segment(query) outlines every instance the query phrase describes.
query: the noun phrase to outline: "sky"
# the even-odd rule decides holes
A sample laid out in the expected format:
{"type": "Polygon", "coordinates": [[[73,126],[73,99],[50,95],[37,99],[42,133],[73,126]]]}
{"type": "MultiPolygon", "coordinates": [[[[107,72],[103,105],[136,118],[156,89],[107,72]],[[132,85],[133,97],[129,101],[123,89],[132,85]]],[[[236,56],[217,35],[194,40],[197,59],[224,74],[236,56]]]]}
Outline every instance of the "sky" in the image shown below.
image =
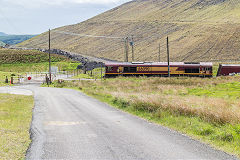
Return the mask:
{"type": "Polygon", "coordinates": [[[9,34],[39,34],[44,32],[48,30],[63,26],[68,25],[79,23],[90,18],[117,6],[131,0],[0,0],[0,31],[9,34]]]}

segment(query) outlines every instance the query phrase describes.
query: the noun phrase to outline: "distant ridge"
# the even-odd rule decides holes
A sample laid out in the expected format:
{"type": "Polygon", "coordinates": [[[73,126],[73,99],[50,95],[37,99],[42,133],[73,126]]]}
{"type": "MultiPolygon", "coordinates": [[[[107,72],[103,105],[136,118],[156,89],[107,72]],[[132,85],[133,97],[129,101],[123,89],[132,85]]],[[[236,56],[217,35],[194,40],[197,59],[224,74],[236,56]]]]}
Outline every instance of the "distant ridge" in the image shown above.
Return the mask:
{"type": "Polygon", "coordinates": [[[5,43],[1,41],[0,42],[0,46],[5,46],[5,43]]]}
{"type": "MultiPolygon", "coordinates": [[[[62,34],[58,32],[66,32],[84,35],[100,35],[118,37],[130,37],[134,34],[135,48],[134,46],[135,57],[134,61],[158,61],[159,42],[161,45],[160,49],[161,57],[161,61],[166,61],[166,37],[169,36],[170,42],[170,54],[171,61],[238,61],[240,57],[240,0],[150,0],[134,0],[110,10],[88,20],[78,24],[61,27],[52,31],[51,35],[53,48],[61,49],[88,55],[92,56],[103,57],[116,60],[124,60],[124,40],[115,39],[97,38],[78,36],[71,34],[62,34]]],[[[48,48],[48,34],[44,33],[20,44],[25,47],[44,48],[48,48]]],[[[131,49],[129,49],[129,59],[131,62],[131,49]]]]}
{"type": "Polygon", "coordinates": [[[0,32],[0,36],[8,36],[8,34],[3,33],[5,32],[0,32]]]}
{"type": "Polygon", "coordinates": [[[0,40],[2,43],[0,45],[2,46],[6,44],[12,45],[20,43],[31,38],[35,36],[36,35],[10,35],[3,32],[0,32],[0,40]]]}

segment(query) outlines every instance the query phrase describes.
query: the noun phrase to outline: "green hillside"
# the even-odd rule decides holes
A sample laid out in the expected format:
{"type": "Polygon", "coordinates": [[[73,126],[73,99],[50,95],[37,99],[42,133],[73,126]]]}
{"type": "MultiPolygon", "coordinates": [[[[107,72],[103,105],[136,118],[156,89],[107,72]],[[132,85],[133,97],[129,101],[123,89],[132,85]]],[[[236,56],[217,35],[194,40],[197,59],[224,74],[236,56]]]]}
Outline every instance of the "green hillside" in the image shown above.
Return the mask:
{"type": "MultiPolygon", "coordinates": [[[[161,60],[166,62],[166,37],[169,36],[170,42],[170,57],[172,61],[235,61],[239,59],[240,43],[239,44],[240,34],[238,31],[240,27],[240,0],[173,0],[169,1],[163,0],[134,0],[97,16],[84,22],[78,24],[66,26],[53,30],[51,34],[52,40],[52,48],[62,49],[88,55],[119,60],[124,60],[124,43],[123,39],[114,39],[86,37],[60,33],[61,32],[69,32],[84,35],[100,35],[122,37],[130,37],[134,34],[135,46],[135,61],[156,61],[158,56],[158,50],[159,42],[161,45],[161,60]]],[[[20,44],[25,47],[48,48],[48,33],[44,33],[20,44]]],[[[131,60],[131,53],[128,58],[131,60]]]]}
{"type": "Polygon", "coordinates": [[[10,44],[11,45],[20,43],[33,37],[35,36],[33,35],[6,35],[4,36],[0,36],[0,41],[1,41],[6,44],[10,44]]]}

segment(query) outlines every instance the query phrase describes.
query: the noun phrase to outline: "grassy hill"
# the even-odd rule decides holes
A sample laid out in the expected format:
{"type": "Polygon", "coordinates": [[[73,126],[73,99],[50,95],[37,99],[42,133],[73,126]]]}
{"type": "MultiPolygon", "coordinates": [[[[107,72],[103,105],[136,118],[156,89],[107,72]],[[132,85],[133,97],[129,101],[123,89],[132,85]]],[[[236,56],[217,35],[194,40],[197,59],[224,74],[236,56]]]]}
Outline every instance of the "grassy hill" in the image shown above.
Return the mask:
{"type": "MultiPolygon", "coordinates": [[[[169,36],[170,42],[170,47],[171,61],[237,61],[239,58],[240,45],[239,41],[240,37],[240,0],[173,0],[169,1],[163,0],[134,0],[90,19],[84,22],[78,24],[61,27],[53,30],[51,34],[52,40],[52,48],[62,49],[88,55],[113,59],[118,60],[124,60],[124,41],[121,39],[113,39],[86,37],[59,33],[60,32],[68,32],[89,35],[102,35],[122,37],[130,37],[134,34],[135,46],[135,61],[157,61],[159,42],[161,45],[161,60],[166,62],[166,37],[169,36]]],[[[44,33],[20,44],[22,46],[31,47],[48,48],[48,33],[44,33]]],[[[131,62],[131,53],[129,57],[131,62]]]]}
{"type": "MultiPolygon", "coordinates": [[[[0,64],[13,64],[28,63],[26,64],[33,63],[37,63],[48,62],[48,55],[49,54],[38,51],[32,50],[22,50],[4,49],[0,49],[0,64]]],[[[51,60],[53,62],[57,62],[66,60],[68,59],[62,56],[56,55],[52,55],[51,60]]]]}

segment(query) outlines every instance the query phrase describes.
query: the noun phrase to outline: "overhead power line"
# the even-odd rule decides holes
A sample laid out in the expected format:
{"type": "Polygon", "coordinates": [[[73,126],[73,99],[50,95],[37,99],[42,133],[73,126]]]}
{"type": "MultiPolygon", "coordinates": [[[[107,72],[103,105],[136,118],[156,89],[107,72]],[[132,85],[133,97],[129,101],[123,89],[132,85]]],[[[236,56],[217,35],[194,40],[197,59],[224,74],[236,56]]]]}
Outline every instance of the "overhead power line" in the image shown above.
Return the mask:
{"type": "Polygon", "coordinates": [[[0,15],[2,15],[2,16],[11,28],[16,32],[23,35],[23,33],[19,30],[20,29],[16,27],[12,22],[12,20],[11,22],[7,16],[5,16],[5,12],[4,14],[3,9],[2,11],[0,7],[0,15]]]}
{"type": "Polygon", "coordinates": [[[126,37],[121,37],[107,36],[102,36],[94,35],[80,34],[68,32],[62,31],[55,31],[57,30],[53,31],[55,30],[51,31],[54,32],[64,34],[77,36],[84,37],[99,38],[115,39],[123,39],[126,37]]]}

